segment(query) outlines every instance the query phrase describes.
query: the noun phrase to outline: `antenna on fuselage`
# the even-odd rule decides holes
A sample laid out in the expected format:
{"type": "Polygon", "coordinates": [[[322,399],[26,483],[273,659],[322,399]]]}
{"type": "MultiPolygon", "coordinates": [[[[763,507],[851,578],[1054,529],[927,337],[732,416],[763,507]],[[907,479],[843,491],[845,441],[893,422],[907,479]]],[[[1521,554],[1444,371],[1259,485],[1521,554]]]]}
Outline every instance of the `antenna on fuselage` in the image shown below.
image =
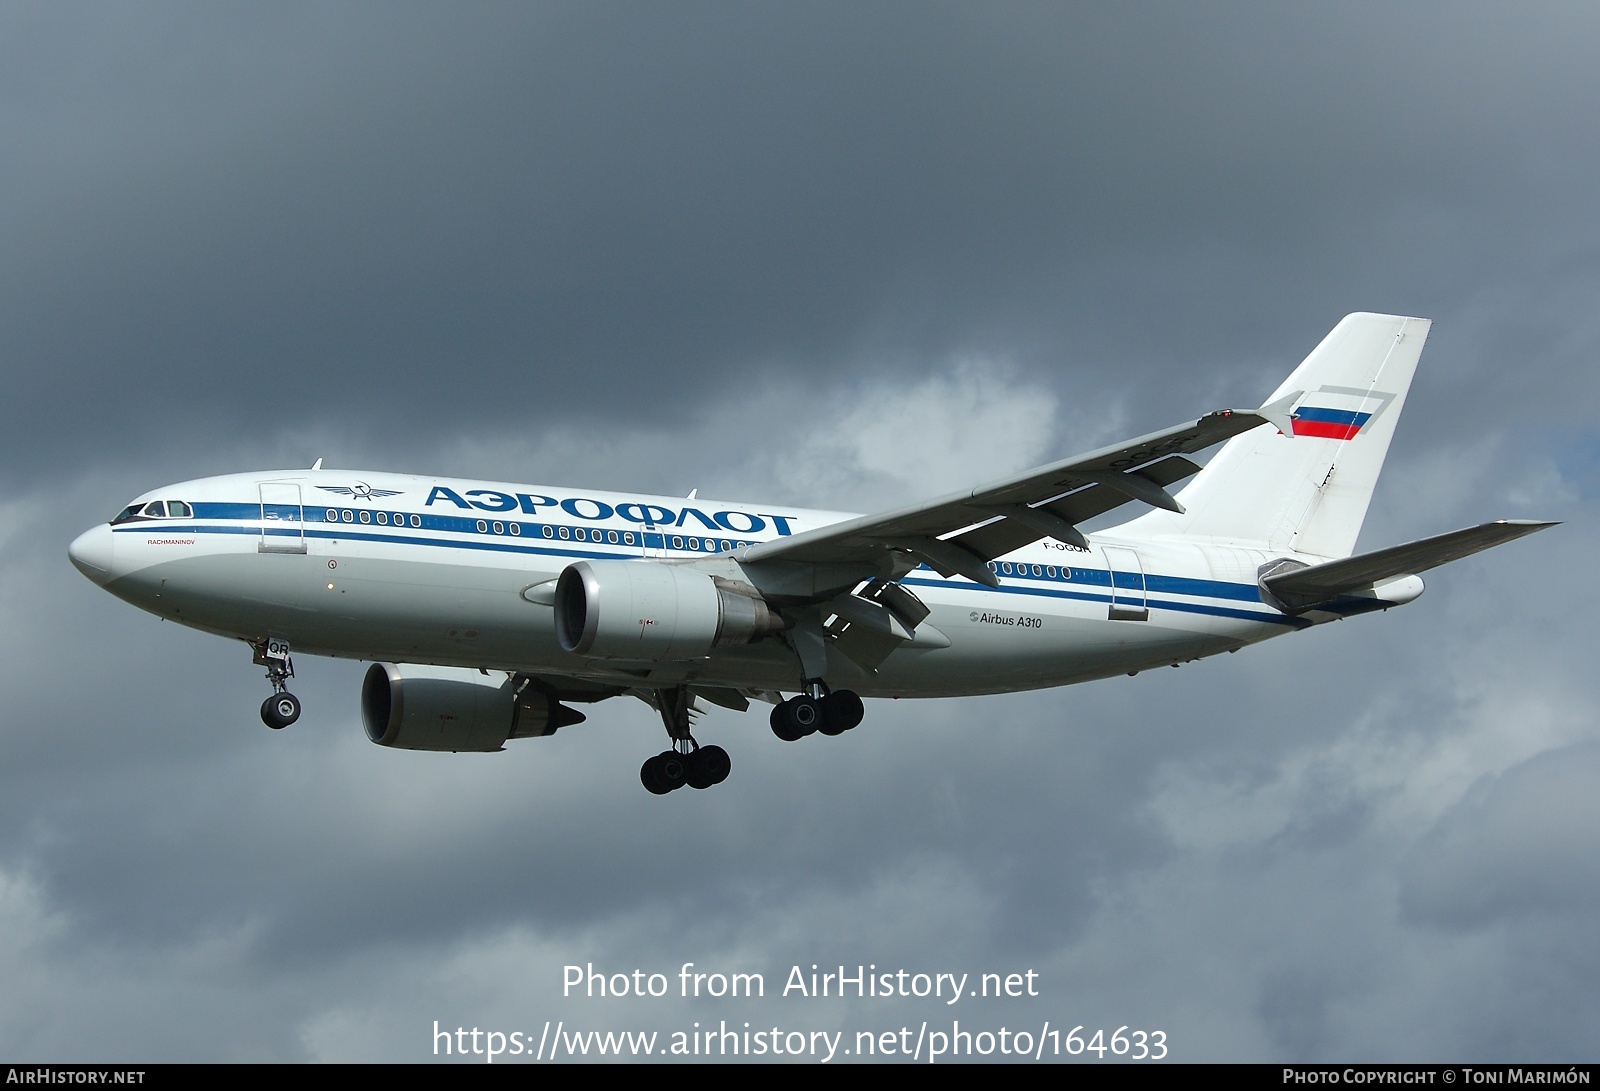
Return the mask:
{"type": "Polygon", "coordinates": [[[323,457],[318,457],[310,469],[314,471],[319,471],[322,469],[323,461],[323,457]]]}

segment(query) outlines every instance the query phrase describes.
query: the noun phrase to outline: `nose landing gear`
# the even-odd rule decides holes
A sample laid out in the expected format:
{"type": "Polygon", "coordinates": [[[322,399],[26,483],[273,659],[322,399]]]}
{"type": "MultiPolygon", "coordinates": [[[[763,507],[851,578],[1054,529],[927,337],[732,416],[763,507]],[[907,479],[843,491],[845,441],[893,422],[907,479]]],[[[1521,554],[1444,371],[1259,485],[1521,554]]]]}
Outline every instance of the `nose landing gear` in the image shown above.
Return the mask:
{"type": "Polygon", "coordinates": [[[252,643],[254,663],[266,667],[266,676],[275,693],[263,702],[260,712],[262,721],[270,728],[276,730],[284,728],[296,722],[302,711],[300,700],[287,690],[287,680],[294,676],[288,641],[271,638],[252,643]]]}

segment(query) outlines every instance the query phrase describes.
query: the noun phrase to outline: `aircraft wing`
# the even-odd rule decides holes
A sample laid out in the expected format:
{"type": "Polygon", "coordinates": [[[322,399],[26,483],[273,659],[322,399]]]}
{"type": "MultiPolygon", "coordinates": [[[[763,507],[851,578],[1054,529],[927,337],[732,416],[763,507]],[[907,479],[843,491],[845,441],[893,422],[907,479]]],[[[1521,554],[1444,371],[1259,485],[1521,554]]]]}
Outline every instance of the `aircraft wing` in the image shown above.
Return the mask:
{"type": "Polygon", "coordinates": [[[1557,525],[1554,521],[1500,520],[1360,555],[1271,574],[1262,579],[1262,587],[1292,612],[1301,612],[1345,594],[1372,588],[1375,584],[1398,577],[1417,574],[1505,542],[1557,525]]]}
{"type": "Polygon", "coordinates": [[[1049,536],[1086,550],[1087,542],[1075,524],[1135,499],[1175,511],[1183,510],[1165,487],[1198,471],[1199,467],[1184,456],[1214,445],[1267,422],[1272,406],[1261,410],[1225,410],[1211,413],[1196,421],[1022,473],[975,488],[883,514],[864,516],[749,547],[743,557],[749,563],[792,561],[816,564],[868,564],[882,567],[897,552],[926,563],[944,575],[960,574],[991,587],[998,585],[986,562],[1049,536]]]}

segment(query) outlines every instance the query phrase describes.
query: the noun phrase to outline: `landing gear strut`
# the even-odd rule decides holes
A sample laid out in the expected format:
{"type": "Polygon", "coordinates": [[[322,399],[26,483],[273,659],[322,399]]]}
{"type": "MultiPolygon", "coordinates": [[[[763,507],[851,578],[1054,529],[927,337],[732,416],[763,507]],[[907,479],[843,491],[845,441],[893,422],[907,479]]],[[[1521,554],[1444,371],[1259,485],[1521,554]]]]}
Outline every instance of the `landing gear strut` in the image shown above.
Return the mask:
{"type": "Polygon", "coordinates": [[[800,666],[801,680],[800,693],[776,706],[771,713],[770,722],[773,732],[780,740],[792,742],[819,731],[826,735],[835,736],[857,726],[863,718],[864,708],[860,697],[851,690],[831,690],[823,679],[827,669],[827,635],[822,627],[820,613],[815,607],[790,611],[793,626],[782,635],[793,650],[800,666]]]}
{"type": "Polygon", "coordinates": [[[851,690],[828,691],[824,682],[815,679],[805,682],[805,691],[777,705],[771,713],[770,722],[774,734],[781,740],[792,742],[818,731],[828,736],[836,736],[859,725],[863,718],[864,708],[861,698],[851,690]]]}
{"type": "Polygon", "coordinates": [[[731,759],[722,747],[714,745],[701,747],[693,737],[690,730],[692,699],[685,685],[656,691],[656,703],[672,743],[671,748],[645,761],[641,767],[640,778],[643,786],[653,794],[664,795],[686,784],[694,789],[704,789],[725,780],[731,770],[731,759]]]}
{"type": "Polygon", "coordinates": [[[275,693],[263,702],[260,712],[263,722],[270,728],[277,730],[293,724],[301,714],[300,700],[287,690],[287,679],[294,677],[288,642],[280,639],[271,638],[252,643],[254,663],[267,667],[266,676],[275,693]]]}

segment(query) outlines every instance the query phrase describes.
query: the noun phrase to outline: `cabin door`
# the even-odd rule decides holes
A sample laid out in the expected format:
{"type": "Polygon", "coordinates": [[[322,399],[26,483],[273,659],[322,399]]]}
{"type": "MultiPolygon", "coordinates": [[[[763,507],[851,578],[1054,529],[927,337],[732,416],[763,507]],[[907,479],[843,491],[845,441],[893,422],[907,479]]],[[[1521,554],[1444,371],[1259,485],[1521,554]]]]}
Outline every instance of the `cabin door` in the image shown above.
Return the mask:
{"type": "Polygon", "coordinates": [[[259,485],[261,517],[261,536],[258,546],[258,552],[303,554],[307,552],[305,540],[300,485],[296,483],[266,482],[259,485]]]}
{"type": "Polygon", "coordinates": [[[1112,597],[1108,612],[1109,620],[1146,621],[1149,616],[1146,594],[1146,584],[1141,560],[1137,551],[1131,548],[1115,546],[1102,546],[1102,552],[1106,561],[1110,580],[1112,597]]]}

